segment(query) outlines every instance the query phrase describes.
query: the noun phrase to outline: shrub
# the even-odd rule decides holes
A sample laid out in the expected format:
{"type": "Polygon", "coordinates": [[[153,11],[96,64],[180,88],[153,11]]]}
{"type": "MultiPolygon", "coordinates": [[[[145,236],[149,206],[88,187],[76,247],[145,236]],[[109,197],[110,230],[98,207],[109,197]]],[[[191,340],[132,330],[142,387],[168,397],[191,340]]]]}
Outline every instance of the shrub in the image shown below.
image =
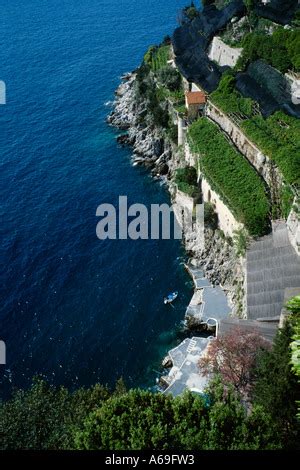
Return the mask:
{"type": "Polygon", "coordinates": [[[275,30],[271,36],[267,34],[259,33],[255,32],[247,34],[242,42],[243,50],[242,54],[237,64],[237,69],[244,69],[249,63],[259,59],[263,59],[269,64],[283,73],[287,72],[289,69],[300,70],[299,50],[300,48],[300,30],[291,31],[280,27],[275,30]]]}
{"type": "Polygon", "coordinates": [[[267,232],[269,228],[269,203],[265,189],[264,184],[256,172],[242,155],[231,145],[220,131],[217,126],[212,123],[205,118],[200,118],[190,126],[188,136],[192,151],[200,154],[199,162],[202,171],[205,177],[235,215],[238,220],[243,223],[251,235],[258,236],[267,232]]]}
{"type": "Polygon", "coordinates": [[[181,88],[182,80],[181,76],[177,70],[170,66],[165,66],[158,71],[157,76],[159,81],[167,88],[172,92],[179,91],[181,88]]]}
{"type": "Polygon", "coordinates": [[[221,108],[224,112],[229,113],[239,113],[243,114],[247,116],[252,116],[255,102],[249,98],[245,98],[235,89],[235,85],[236,81],[234,76],[230,73],[225,73],[220,81],[218,87],[210,96],[211,101],[221,108]]]}
{"type": "Polygon", "coordinates": [[[206,374],[219,374],[224,383],[232,385],[237,391],[247,398],[253,382],[253,367],[255,363],[257,355],[260,350],[266,350],[270,349],[270,343],[267,341],[255,331],[245,331],[239,327],[235,327],[223,335],[219,336],[209,344],[207,353],[199,360],[199,367],[202,373],[206,374]]]}
{"type": "Polygon", "coordinates": [[[237,256],[245,256],[249,241],[249,238],[245,230],[237,230],[235,231],[234,232],[233,239],[235,251],[237,256]]]}
{"type": "Polygon", "coordinates": [[[180,168],[176,170],[174,181],[176,183],[179,190],[186,193],[191,197],[195,198],[199,197],[200,191],[197,182],[197,173],[195,167],[183,167],[185,168],[180,168]]]}
{"type": "Polygon", "coordinates": [[[213,204],[209,202],[205,202],[204,205],[204,219],[205,225],[210,227],[212,230],[216,230],[218,227],[218,216],[216,212],[213,204]]]}
{"type": "Polygon", "coordinates": [[[278,331],[274,341],[272,350],[264,352],[259,355],[255,371],[256,379],[252,395],[253,401],[261,406],[271,417],[274,426],[277,430],[281,440],[283,448],[294,447],[299,448],[299,433],[300,427],[296,417],[297,410],[297,406],[296,402],[300,400],[300,389],[297,376],[292,372],[290,346],[294,333],[293,325],[289,322],[286,322],[285,326],[278,331]]]}

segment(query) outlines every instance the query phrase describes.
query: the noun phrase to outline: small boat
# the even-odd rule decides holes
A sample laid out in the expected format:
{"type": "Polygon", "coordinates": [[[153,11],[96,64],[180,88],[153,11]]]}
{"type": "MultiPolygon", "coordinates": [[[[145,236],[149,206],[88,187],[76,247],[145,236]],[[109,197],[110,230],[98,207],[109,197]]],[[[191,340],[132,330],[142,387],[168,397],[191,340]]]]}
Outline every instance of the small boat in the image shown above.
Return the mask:
{"type": "Polygon", "coordinates": [[[164,304],[169,304],[173,302],[177,297],[178,296],[178,292],[176,291],[170,294],[166,297],[164,299],[164,304]]]}

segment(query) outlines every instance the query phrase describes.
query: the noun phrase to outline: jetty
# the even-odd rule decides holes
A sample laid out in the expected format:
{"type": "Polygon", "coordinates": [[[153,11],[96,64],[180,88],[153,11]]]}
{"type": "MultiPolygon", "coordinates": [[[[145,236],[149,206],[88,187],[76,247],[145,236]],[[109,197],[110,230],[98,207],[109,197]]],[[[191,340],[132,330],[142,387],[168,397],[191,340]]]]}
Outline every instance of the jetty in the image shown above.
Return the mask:
{"type": "Polygon", "coordinates": [[[200,394],[204,392],[209,380],[209,376],[204,376],[200,374],[198,366],[199,359],[205,354],[206,349],[213,337],[211,336],[207,338],[197,337],[187,338],[175,348],[169,351],[167,358],[164,359],[172,365],[168,375],[162,377],[164,383],[166,387],[163,393],[171,393],[174,397],[182,394],[186,389],[200,394]]]}

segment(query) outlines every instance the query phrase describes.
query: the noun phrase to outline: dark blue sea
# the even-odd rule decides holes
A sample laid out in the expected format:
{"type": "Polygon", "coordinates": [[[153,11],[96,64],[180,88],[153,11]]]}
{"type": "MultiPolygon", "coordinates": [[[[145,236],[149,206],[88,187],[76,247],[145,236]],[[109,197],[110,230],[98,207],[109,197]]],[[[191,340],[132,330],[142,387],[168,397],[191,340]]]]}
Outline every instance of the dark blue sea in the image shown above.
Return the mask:
{"type": "Polygon", "coordinates": [[[51,382],[72,387],[100,382],[112,385],[121,375],[129,386],[153,386],[163,354],[179,340],[180,325],[192,292],[191,282],[182,265],[184,255],[179,241],[130,241],[100,241],[96,236],[96,207],[105,202],[116,204],[120,195],[127,195],[129,203],[140,202],[145,204],[169,202],[168,192],[161,183],[153,180],[145,170],[130,165],[131,150],[118,147],[116,140],[117,131],[106,125],[105,119],[120,76],[138,66],[148,45],[157,43],[176,26],[178,12],[188,0],[0,0],[0,77],[7,85],[7,104],[0,106],[1,273],[0,287],[1,293],[0,338],[6,342],[8,364],[0,367],[1,394],[5,395],[14,387],[27,387],[34,375],[41,374],[51,382]],[[165,307],[162,301],[164,295],[175,289],[181,292],[175,308],[165,307]]]}

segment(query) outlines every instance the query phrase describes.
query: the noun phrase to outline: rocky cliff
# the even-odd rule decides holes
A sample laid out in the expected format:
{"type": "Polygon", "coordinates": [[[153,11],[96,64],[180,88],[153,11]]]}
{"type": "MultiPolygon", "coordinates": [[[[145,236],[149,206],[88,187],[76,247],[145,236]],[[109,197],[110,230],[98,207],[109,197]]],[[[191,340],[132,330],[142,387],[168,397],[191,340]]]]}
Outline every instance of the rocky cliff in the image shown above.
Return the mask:
{"type": "MultiPolygon", "coordinates": [[[[169,138],[164,129],[154,124],[147,112],[148,103],[146,99],[141,98],[138,91],[136,72],[125,76],[116,92],[116,97],[112,112],[107,119],[109,123],[123,131],[117,139],[120,144],[133,146],[133,164],[145,165],[156,176],[164,176],[169,184],[169,188],[173,202],[177,204],[176,191],[172,179],[177,168],[185,166],[184,149],[180,148],[169,138]]],[[[188,255],[198,266],[203,268],[205,274],[214,285],[221,285],[224,289],[232,306],[233,313],[241,318],[244,314],[244,268],[243,259],[237,255],[232,240],[226,238],[220,230],[214,230],[206,227],[204,247],[195,244],[191,233],[185,232],[184,240],[188,255]]]]}

